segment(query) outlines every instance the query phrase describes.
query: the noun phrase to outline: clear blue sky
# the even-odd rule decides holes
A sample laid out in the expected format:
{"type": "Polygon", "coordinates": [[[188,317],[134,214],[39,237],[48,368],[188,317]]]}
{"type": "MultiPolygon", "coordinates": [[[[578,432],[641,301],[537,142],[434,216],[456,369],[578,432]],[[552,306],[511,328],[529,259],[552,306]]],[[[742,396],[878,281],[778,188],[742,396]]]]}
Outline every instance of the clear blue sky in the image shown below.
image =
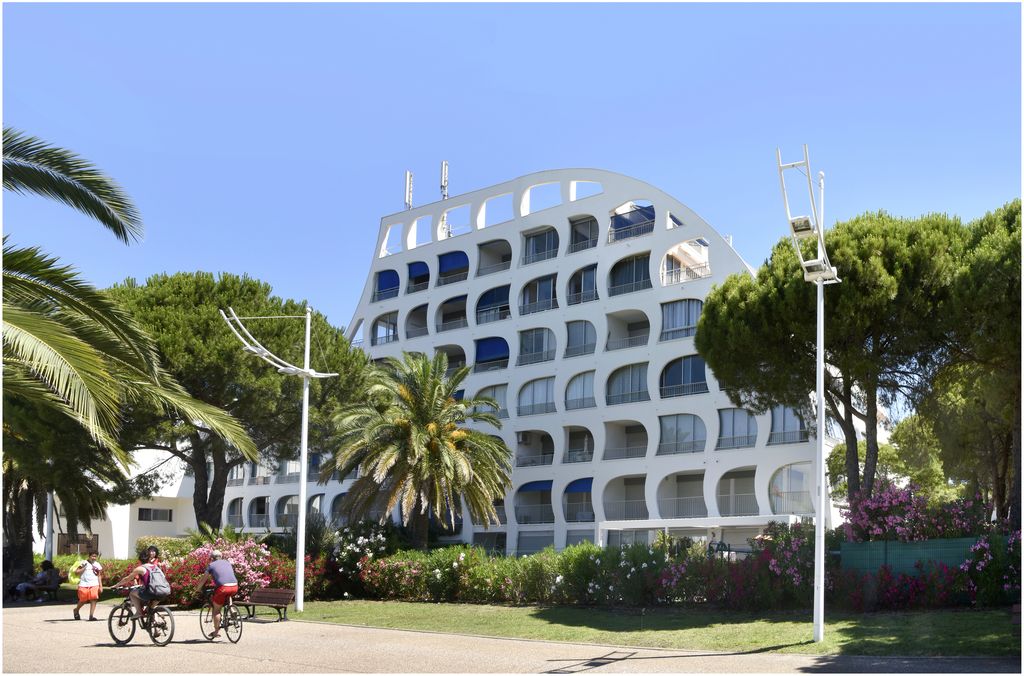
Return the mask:
{"type": "Polygon", "coordinates": [[[731,234],[741,255],[757,267],[786,229],[775,168],[776,145],[790,161],[809,143],[813,168],[828,175],[826,219],[830,223],[878,208],[909,216],[937,210],[973,219],[1021,194],[1021,7],[1015,4],[538,5],[4,4],[3,9],[3,123],[76,151],[116,178],[136,201],[145,221],[145,241],[126,247],[86,218],[41,198],[4,195],[4,230],[15,244],[43,246],[102,288],[130,276],[193,270],[244,272],[271,283],[277,295],[308,300],[336,325],[348,324],[361,291],[382,216],[402,210],[404,170],[416,173],[416,205],[436,200],[440,160],[449,160],[452,196],[552,167],[595,167],[635,176],[676,196],[724,234],[731,234]]]}

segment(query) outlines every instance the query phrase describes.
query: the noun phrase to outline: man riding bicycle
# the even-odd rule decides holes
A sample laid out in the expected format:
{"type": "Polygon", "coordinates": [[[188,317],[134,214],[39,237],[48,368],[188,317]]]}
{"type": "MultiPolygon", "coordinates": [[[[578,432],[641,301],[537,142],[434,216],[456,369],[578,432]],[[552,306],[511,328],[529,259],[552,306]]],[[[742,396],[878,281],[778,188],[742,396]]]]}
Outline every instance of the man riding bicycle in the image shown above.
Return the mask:
{"type": "Polygon", "coordinates": [[[131,586],[129,597],[135,610],[134,619],[140,619],[143,615],[143,602],[152,605],[164,597],[149,591],[149,580],[152,570],[158,566],[159,549],[152,545],[139,554],[140,564],[121,580],[116,583],[114,587],[131,586]]]}
{"type": "Polygon", "coordinates": [[[200,579],[196,587],[196,593],[200,592],[209,579],[213,580],[215,588],[211,598],[214,632],[210,638],[218,638],[221,626],[221,609],[238,591],[238,584],[231,563],[223,559],[222,553],[218,550],[212,550],[211,555],[211,560],[206,570],[206,574],[200,579]]]}

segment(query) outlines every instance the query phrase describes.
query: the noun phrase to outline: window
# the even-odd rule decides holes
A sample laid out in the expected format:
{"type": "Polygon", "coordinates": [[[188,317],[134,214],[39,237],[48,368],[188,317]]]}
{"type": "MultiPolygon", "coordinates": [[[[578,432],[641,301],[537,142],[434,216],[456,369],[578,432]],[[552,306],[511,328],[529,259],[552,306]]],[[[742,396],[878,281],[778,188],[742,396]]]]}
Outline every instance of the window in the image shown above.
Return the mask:
{"type": "Polygon", "coordinates": [[[719,416],[720,428],[717,449],[722,450],[750,447],[756,444],[757,431],[756,418],[746,409],[731,408],[719,410],[719,416]]]}
{"type": "Polygon", "coordinates": [[[594,443],[592,434],[587,429],[577,429],[569,432],[568,439],[568,445],[564,460],[565,463],[589,462],[593,459],[594,443]]]}
{"type": "Polygon", "coordinates": [[[331,520],[334,525],[338,527],[347,525],[348,520],[343,507],[343,502],[346,494],[343,493],[338,495],[333,499],[331,507],[331,520]]]}
{"type": "Polygon", "coordinates": [[[462,281],[468,278],[468,269],[469,263],[467,254],[462,251],[455,251],[439,255],[439,276],[435,286],[441,286],[462,281]]]}
{"type": "Polygon", "coordinates": [[[399,339],[398,332],[398,311],[389,313],[378,318],[374,323],[371,338],[371,344],[375,346],[397,341],[399,339]]]}
{"type": "Polygon", "coordinates": [[[227,510],[227,518],[226,520],[228,525],[236,528],[240,528],[243,526],[242,515],[242,498],[239,497],[234,499],[229,502],[227,510]]]}
{"type": "Polygon", "coordinates": [[[636,201],[624,205],[616,210],[624,213],[616,213],[611,216],[611,226],[608,237],[608,243],[649,234],[653,232],[655,220],[655,208],[647,201],[636,201]]]}
{"type": "Polygon", "coordinates": [[[446,300],[440,307],[438,311],[436,330],[440,332],[467,327],[468,323],[466,312],[466,296],[464,295],[446,300]]]}
{"type": "Polygon", "coordinates": [[[594,371],[590,371],[574,376],[569,382],[566,388],[565,397],[565,406],[566,410],[572,410],[595,407],[596,405],[593,386],[594,382],[594,371]]]}
{"type": "Polygon", "coordinates": [[[573,253],[595,247],[597,246],[598,232],[598,224],[595,218],[591,216],[584,216],[575,218],[569,220],[570,228],[570,241],[567,253],[573,253]]]}
{"type": "Polygon", "coordinates": [[[427,310],[428,306],[425,304],[414,308],[407,314],[406,323],[406,333],[407,339],[428,335],[429,331],[427,324],[427,310]]]}
{"type": "Polygon", "coordinates": [[[529,264],[553,258],[557,256],[559,243],[558,234],[552,227],[541,232],[525,236],[524,253],[522,260],[523,265],[529,264]]]}
{"type": "Polygon", "coordinates": [[[620,260],[612,267],[609,285],[609,296],[615,296],[652,288],[649,269],[649,254],[644,254],[620,260]]]}
{"type": "Polygon", "coordinates": [[[236,464],[229,469],[227,481],[227,486],[238,486],[244,483],[244,464],[236,464]]]}
{"type": "Polygon", "coordinates": [[[519,396],[518,415],[523,416],[554,412],[556,409],[554,401],[554,377],[548,377],[527,382],[520,391],[519,396]]]}
{"type": "Polygon", "coordinates": [[[772,408],[772,429],[768,441],[768,445],[806,442],[809,436],[803,421],[792,408],[780,405],[772,408]]]}
{"type": "Polygon", "coordinates": [[[662,331],[660,337],[661,342],[695,335],[696,328],[702,309],[703,301],[695,299],[686,299],[662,304],[662,331]]]}
{"type": "Polygon", "coordinates": [[[520,332],[520,339],[519,354],[517,360],[517,365],[525,365],[554,360],[555,356],[555,337],[553,332],[546,328],[537,328],[520,332]]]}
{"type": "Polygon", "coordinates": [[[508,368],[509,348],[507,343],[502,337],[489,337],[476,340],[476,356],[473,370],[477,373],[508,368]]]}
{"type": "Polygon", "coordinates": [[[528,282],[524,287],[522,293],[522,304],[519,309],[520,316],[552,309],[558,307],[555,288],[555,275],[549,275],[528,282]]]}
{"type": "Polygon", "coordinates": [[[757,515],[759,511],[754,491],[755,472],[751,470],[737,470],[726,473],[719,482],[717,496],[720,515],[725,516],[740,516],[757,515]]]}
{"type": "Polygon", "coordinates": [[[252,500],[249,505],[249,527],[264,528],[269,526],[269,497],[257,497],[252,500]]]}
{"type": "Polygon", "coordinates": [[[298,510],[298,497],[293,495],[284,497],[278,500],[276,510],[275,519],[278,527],[295,527],[296,525],[298,510]]]}
{"type": "Polygon", "coordinates": [[[494,412],[497,418],[509,418],[506,401],[507,393],[507,384],[502,384],[484,388],[478,392],[477,398],[489,398],[496,401],[498,408],[494,412]]]}
{"type": "Polygon", "coordinates": [[[671,361],[661,373],[660,394],[662,398],[666,398],[690,395],[708,392],[706,380],[704,359],[697,355],[692,355],[671,361]]]}
{"type": "Polygon", "coordinates": [[[773,514],[786,514],[809,515],[814,513],[811,495],[811,490],[813,479],[811,463],[798,463],[785,466],[776,471],[771,480],[769,487],[771,507],[773,514]]]}
{"type": "Polygon", "coordinates": [[[659,417],[661,436],[657,454],[662,455],[681,453],[703,452],[706,444],[706,430],[703,421],[697,416],[689,414],[680,414],[659,417]]]}
{"type": "Polygon", "coordinates": [[[169,509],[151,508],[139,508],[138,513],[138,521],[154,521],[171,522],[173,510],[169,509]]]}
{"type": "Polygon", "coordinates": [[[649,401],[650,397],[647,388],[647,363],[642,363],[624,366],[612,373],[607,384],[606,403],[610,405],[643,401],[649,401]]]}
{"type": "Polygon", "coordinates": [[[568,336],[565,357],[570,357],[594,353],[596,346],[596,332],[594,326],[589,321],[583,320],[567,322],[567,332],[568,336]]]}
{"type": "Polygon", "coordinates": [[[425,262],[419,261],[408,263],[408,280],[406,290],[407,294],[418,292],[426,289],[429,285],[430,274],[428,265],[425,262]]]}
{"type": "Polygon", "coordinates": [[[399,290],[399,278],[398,273],[394,270],[383,270],[376,273],[376,285],[372,300],[375,302],[391,298],[397,297],[399,290]]]}
{"type": "Polygon", "coordinates": [[[575,272],[569,280],[567,300],[566,301],[568,305],[572,305],[599,300],[596,285],[596,273],[597,265],[595,264],[575,272]]]}
{"type": "Polygon", "coordinates": [[[511,315],[509,301],[509,285],[488,289],[478,299],[476,307],[476,324],[483,324],[508,319],[511,315]]]}

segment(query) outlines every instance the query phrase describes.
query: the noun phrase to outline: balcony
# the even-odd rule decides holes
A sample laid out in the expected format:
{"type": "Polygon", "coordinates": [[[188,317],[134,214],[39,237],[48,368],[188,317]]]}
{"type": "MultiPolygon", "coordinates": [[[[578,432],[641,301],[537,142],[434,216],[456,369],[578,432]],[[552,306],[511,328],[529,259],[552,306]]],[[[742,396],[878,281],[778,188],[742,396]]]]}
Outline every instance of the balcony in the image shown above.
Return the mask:
{"type": "Polygon", "coordinates": [[[521,258],[521,265],[527,265],[557,257],[558,252],[557,248],[553,248],[542,251],[526,254],[521,258]]]}
{"type": "Polygon", "coordinates": [[[645,500],[634,500],[610,501],[605,502],[605,517],[609,520],[637,520],[648,519],[649,515],[645,500]]]}
{"type": "Polygon", "coordinates": [[[378,336],[374,336],[371,340],[371,345],[375,346],[380,345],[396,342],[400,339],[397,333],[387,334],[378,336]]]}
{"type": "Polygon", "coordinates": [[[516,459],[516,467],[532,467],[537,466],[552,465],[554,456],[553,454],[546,454],[522,456],[518,456],[516,459]]]}
{"type": "Polygon", "coordinates": [[[655,221],[651,219],[616,229],[610,230],[608,234],[608,243],[611,243],[628,239],[647,235],[653,232],[655,225],[655,221]]]}
{"type": "Polygon", "coordinates": [[[664,271],[662,278],[663,285],[671,285],[699,279],[711,276],[709,263],[696,266],[686,266],[664,271]]]}
{"type": "Polygon", "coordinates": [[[509,361],[507,357],[503,359],[486,361],[482,362],[477,362],[473,367],[473,372],[478,373],[504,369],[508,367],[509,361]]]}
{"type": "Polygon", "coordinates": [[[684,383],[672,385],[662,385],[660,388],[660,394],[661,398],[668,398],[692,395],[709,392],[707,383],[702,381],[693,383],[684,383]]]}
{"type": "Polygon", "coordinates": [[[593,457],[593,450],[580,448],[574,449],[571,448],[566,450],[563,461],[564,464],[572,464],[592,461],[593,457]]]}
{"type": "Polygon", "coordinates": [[[662,518],[700,518],[707,517],[707,510],[703,496],[694,496],[692,497],[685,497],[665,498],[659,500],[659,508],[662,518]]]}
{"type": "Polygon", "coordinates": [[[518,355],[516,365],[521,366],[555,360],[555,349],[538,352],[529,352],[518,355]]]}
{"type": "Polygon", "coordinates": [[[504,271],[510,269],[511,265],[511,261],[505,261],[485,266],[481,266],[478,270],[477,277],[484,276],[504,271]]]}
{"type": "Polygon", "coordinates": [[[227,525],[235,528],[239,528],[243,527],[243,520],[241,514],[229,514],[226,519],[227,525]]]}
{"type": "Polygon", "coordinates": [[[517,416],[525,416],[543,414],[556,412],[556,406],[554,402],[547,402],[543,403],[521,406],[517,406],[517,416]]]}
{"type": "Polygon", "coordinates": [[[593,508],[588,505],[582,505],[574,504],[565,506],[565,518],[566,522],[575,523],[586,523],[595,522],[593,508]]]}
{"type": "Polygon", "coordinates": [[[717,442],[716,450],[725,450],[752,447],[756,444],[756,434],[754,435],[748,435],[720,437],[717,442]]]}
{"type": "Polygon", "coordinates": [[[589,354],[593,354],[596,349],[596,343],[587,343],[580,345],[571,345],[566,347],[564,357],[567,358],[589,354]]]}
{"type": "Polygon", "coordinates": [[[424,336],[429,334],[429,329],[426,325],[421,327],[411,327],[407,328],[406,334],[408,339],[424,336]]]}
{"type": "Polygon", "coordinates": [[[509,412],[507,408],[500,408],[494,411],[494,416],[500,419],[505,419],[509,418],[509,412]]]}
{"type": "Polygon", "coordinates": [[[645,457],[647,450],[647,445],[636,445],[616,448],[606,448],[603,457],[604,460],[610,460],[645,457]]]}
{"type": "Polygon", "coordinates": [[[570,244],[566,254],[570,254],[597,247],[598,239],[595,237],[589,239],[581,240],[570,244]]]}
{"type": "Polygon", "coordinates": [[[614,296],[626,294],[652,288],[652,283],[649,277],[638,280],[616,285],[609,287],[609,295],[614,296]]]}
{"type": "Polygon", "coordinates": [[[696,325],[690,326],[664,329],[660,334],[659,341],[667,341],[679,339],[695,335],[696,331],[696,325]]]}
{"type": "Polygon", "coordinates": [[[410,281],[407,285],[406,294],[410,294],[418,292],[425,290],[429,287],[429,280],[418,282],[414,283],[410,281]]]}
{"type": "Polygon", "coordinates": [[[276,519],[278,527],[289,528],[295,528],[297,521],[297,514],[277,514],[276,519]]]}
{"type": "Polygon", "coordinates": [[[587,397],[583,398],[567,399],[565,405],[566,410],[576,410],[596,407],[596,401],[594,397],[587,397]]]}
{"type": "Polygon", "coordinates": [[[809,439],[809,432],[806,430],[791,430],[793,431],[773,432],[769,435],[768,445],[773,445],[782,444],[807,442],[809,439]]]}
{"type": "Polygon", "coordinates": [[[511,316],[510,308],[509,304],[500,304],[483,307],[478,307],[476,311],[476,323],[479,325],[507,319],[511,316]]]}
{"type": "Polygon", "coordinates": [[[596,289],[588,289],[577,293],[571,293],[567,295],[567,299],[566,301],[568,305],[573,305],[600,300],[596,289]]]}
{"type": "Polygon", "coordinates": [[[235,486],[239,486],[244,484],[244,478],[239,477],[237,478],[229,478],[226,483],[226,486],[230,487],[235,486]]]}
{"type": "Polygon", "coordinates": [[[249,520],[249,526],[253,528],[265,528],[269,526],[269,514],[251,514],[249,520]]]}
{"type": "Polygon", "coordinates": [[[521,505],[515,507],[516,521],[520,524],[543,524],[554,523],[554,516],[552,507],[549,505],[521,505]]]}
{"type": "Polygon", "coordinates": [[[519,305],[519,313],[521,316],[558,308],[557,298],[549,298],[519,305]]]}
{"type": "Polygon", "coordinates": [[[615,405],[629,403],[641,402],[650,400],[650,396],[648,390],[639,390],[641,391],[628,392],[617,394],[608,394],[606,397],[606,405],[615,405]]]}
{"type": "Polygon", "coordinates": [[[461,362],[450,363],[450,365],[445,372],[445,376],[450,378],[453,375],[461,368],[466,367],[466,361],[459,361],[461,362]]]}
{"type": "MultiPolygon", "coordinates": [[[[504,505],[495,505],[495,510],[497,513],[498,521],[500,525],[507,525],[507,520],[504,505]]],[[[471,519],[473,524],[479,526],[483,526],[483,520],[472,515],[471,519]]]]}
{"type": "Polygon", "coordinates": [[[374,302],[397,297],[399,294],[400,287],[396,286],[385,289],[380,289],[375,291],[372,296],[372,301],[374,302]]]}
{"type": "Polygon", "coordinates": [[[250,477],[248,481],[249,485],[268,485],[272,482],[272,477],[264,475],[262,476],[256,476],[250,477]]]}
{"type": "Polygon", "coordinates": [[[745,494],[726,494],[717,496],[719,512],[721,516],[747,516],[758,515],[759,511],[755,495],[753,493],[745,494]]]}
{"type": "Polygon", "coordinates": [[[784,492],[772,493],[772,503],[774,514],[785,514],[812,515],[815,511],[812,501],[812,497],[810,491],[790,491],[784,492]]]}
{"type": "Polygon", "coordinates": [[[464,281],[468,278],[468,270],[464,270],[460,271],[446,273],[439,276],[435,286],[438,287],[464,281]]]}
{"type": "Polygon", "coordinates": [[[438,323],[436,327],[437,332],[443,332],[468,327],[468,320],[465,316],[459,318],[443,322],[438,323]]]}
{"type": "Polygon", "coordinates": [[[300,473],[289,473],[285,474],[277,475],[275,479],[275,484],[293,483],[297,483],[300,479],[300,473]]]}
{"type": "Polygon", "coordinates": [[[657,450],[656,455],[671,455],[675,454],[703,452],[706,444],[706,439],[669,442],[660,443],[657,450]]]}
{"type": "Polygon", "coordinates": [[[650,336],[646,334],[639,336],[635,336],[608,341],[606,347],[606,351],[612,351],[634,347],[647,345],[650,336]]]}

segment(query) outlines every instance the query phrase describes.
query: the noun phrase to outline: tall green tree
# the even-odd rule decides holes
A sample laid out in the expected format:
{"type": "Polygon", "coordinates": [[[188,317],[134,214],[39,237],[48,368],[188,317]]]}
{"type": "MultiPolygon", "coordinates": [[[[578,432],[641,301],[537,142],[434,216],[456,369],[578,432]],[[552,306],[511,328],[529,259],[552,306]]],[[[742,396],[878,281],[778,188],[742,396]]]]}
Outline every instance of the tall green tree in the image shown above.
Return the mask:
{"type": "MultiPolygon", "coordinates": [[[[850,495],[871,495],[877,473],[879,408],[917,395],[923,390],[936,365],[934,353],[943,343],[941,316],[950,311],[950,301],[965,234],[958,221],[938,213],[908,220],[880,212],[869,213],[839,224],[826,233],[826,246],[843,282],[826,287],[826,408],[842,429],[846,444],[846,473],[850,495]],[[857,419],[866,431],[866,451],[862,468],[857,455],[857,419]]],[[[760,413],[777,404],[790,405],[812,420],[811,396],[815,388],[815,286],[804,281],[797,256],[789,239],[780,240],[754,278],[746,274],[732,275],[708,294],[696,335],[696,347],[734,403],[760,413]]],[[[805,258],[813,258],[813,242],[806,242],[805,258]]]]}
{"type": "MultiPolygon", "coordinates": [[[[191,396],[210,405],[223,408],[239,420],[258,448],[260,461],[269,464],[297,457],[300,436],[302,379],[281,374],[262,360],[245,351],[218,312],[232,306],[240,316],[291,316],[295,319],[256,319],[245,322],[259,341],[272,352],[291,363],[303,363],[305,303],[272,296],[270,285],[246,276],[197,272],[154,275],[142,285],[131,279],[110,289],[109,293],[156,336],[156,347],[162,361],[191,396]]],[[[122,436],[128,448],[159,448],[180,459],[194,478],[193,508],[198,522],[220,528],[228,473],[251,458],[188,416],[170,415],[148,406],[131,406],[126,412],[126,424],[122,436]]],[[[330,325],[321,313],[312,313],[311,363],[317,371],[340,373],[338,377],[310,381],[309,444],[311,451],[326,450],[337,442],[330,418],[344,405],[361,395],[367,359],[363,351],[351,348],[342,331],[330,325]]]]}
{"type": "Polygon", "coordinates": [[[367,389],[367,399],[344,409],[336,417],[341,440],[332,460],[321,472],[324,478],[336,470],[344,477],[358,468],[359,474],[342,505],[354,519],[366,515],[382,496],[387,513],[400,506],[403,523],[412,530],[414,542],[425,548],[430,516],[446,519],[453,528],[461,509],[460,498],[464,498],[472,518],[485,523],[498,522],[494,501],[504,496],[510,482],[511,465],[510,452],[500,438],[464,426],[467,421],[500,427],[500,422],[495,416],[496,402],[485,398],[461,400],[455,396],[470,368],[462,367],[449,374],[447,357],[441,352],[431,359],[421,354],[404,353],[402,360],[389,358],[382,370],[376,371],[367,389]]]}

